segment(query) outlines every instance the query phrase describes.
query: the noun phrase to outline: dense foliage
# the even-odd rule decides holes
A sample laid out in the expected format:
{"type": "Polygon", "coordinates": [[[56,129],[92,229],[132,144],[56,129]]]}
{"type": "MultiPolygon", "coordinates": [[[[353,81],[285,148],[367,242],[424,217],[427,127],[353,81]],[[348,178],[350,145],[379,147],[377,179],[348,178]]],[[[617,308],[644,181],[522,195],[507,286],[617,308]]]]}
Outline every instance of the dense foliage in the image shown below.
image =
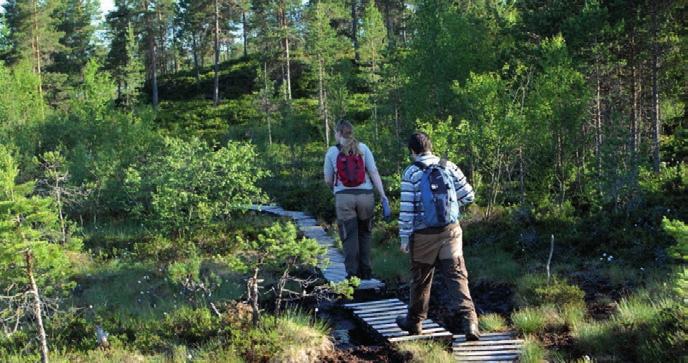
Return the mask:
{"type": "MultiPolygon", "coordinates": [[[[322,181],[322,154],[333,141],[333,125],[342,118],[353,121],[357,138],[371,147],[394,209],[398,207],[400,174],[410,161],[404,142],[413,129],[429,133],[436,152],[458,163],[477,192],[476,203],[464,212],[466,257],[472,284],[515,293],[502,297],[500,315],[487,315],[483,325],[504,328],[507,313],[514,328],[529,338],[524,360],[574,360],[587,355],[599,360],[668,361],[686,358],[686,227],[688,202],[688,1],[582,1],[328,0],[117,0],[98,28],[98,0],[6,0],[0,15],[0,303],[0,355],[19,361],[37,351],[35,315],[28,306],[26,252],[33,252],[37,284],[45,299],[49,344],[66,360],[162,359],[239,360],[257,361],[324,353],[331,348],[320,327],[298,314],[256,321],[262,311],[283,312],[287,301],[298,302],[318,289],[303,286],[322,251],[313,240],[302,238],[293,225],[248,213],[246,206],[271,200],[289,209],[310,211],[325,225],[335,220],[332,195],[322,181]],[[276,329],[309,337],[302,352],[284,352],[276,329]],[[110,332],[111,358],[101,356],[91,339],[97,326],[110,332]],[[242,311],[254,317],[253,324],[227,318],[242,311]],[[251,306],[235,302],[243,297],[251,306]]],[[[407,260],[396,248],[396,224],[380,222],[374,231],[373,272],[393,287],[406,280],[407,260]]],[[[410,351],[441,357],[434,347],[410,347],[410,351]]]]}

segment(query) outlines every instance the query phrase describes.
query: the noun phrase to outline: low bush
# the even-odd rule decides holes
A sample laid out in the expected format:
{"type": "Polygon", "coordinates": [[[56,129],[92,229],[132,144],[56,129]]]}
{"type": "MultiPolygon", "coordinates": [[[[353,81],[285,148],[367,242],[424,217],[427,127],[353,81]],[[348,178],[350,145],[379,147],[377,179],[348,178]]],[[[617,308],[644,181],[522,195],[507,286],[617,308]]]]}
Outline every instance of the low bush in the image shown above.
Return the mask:
{"type": "Polygon", "coordinates": [[[536,274],[528,274],[521,278],[518,282],[515,295],[515,301],[518,306],[537,306],[552,305],[562,308],[567,305],[580,306],[585,306],[584,293],[578,286],[569,284],[561,277],[553,276],[548,283],[546,275],[536,274]]]}

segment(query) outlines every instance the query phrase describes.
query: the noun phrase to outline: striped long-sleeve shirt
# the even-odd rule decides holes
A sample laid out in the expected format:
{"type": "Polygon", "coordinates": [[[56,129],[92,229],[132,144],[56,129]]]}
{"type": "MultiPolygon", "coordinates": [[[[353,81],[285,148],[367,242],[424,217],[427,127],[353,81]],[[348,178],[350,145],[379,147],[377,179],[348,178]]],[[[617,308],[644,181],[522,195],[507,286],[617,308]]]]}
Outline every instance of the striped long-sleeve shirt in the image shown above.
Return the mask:
{"type": "MultiPolygon", "coordinates": [[[[420,182],[423,172],[418,166],[412,164],[404,171],[401,181],[401,189],[399,225],[399,232],[401,243],[408,243],[409,239],[413,232],[422,229],[427,228],[424,223],[420,186],[420,182]]],[[[474,193],[473,189],[460,169],[453,163],[448,161],[445,168],[451,173],[460,207],[469,204],[474,201],[474,193]]],[[[430,153],[426,153],[416,157],[416,161],[428,165],[436,164],[440,162],[440,158],[430,153]]]]}

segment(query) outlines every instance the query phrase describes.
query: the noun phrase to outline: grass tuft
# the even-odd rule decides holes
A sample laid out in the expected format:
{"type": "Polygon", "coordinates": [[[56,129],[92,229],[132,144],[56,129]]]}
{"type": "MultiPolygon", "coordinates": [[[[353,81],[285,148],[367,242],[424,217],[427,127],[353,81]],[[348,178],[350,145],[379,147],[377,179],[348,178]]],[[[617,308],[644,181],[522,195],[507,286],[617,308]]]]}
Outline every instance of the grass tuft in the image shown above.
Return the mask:
{"type": "Polygon", "coordinates": [[[490,313],[479,316],[479,326],[481,331],[488,332],[499,332],[508,330],[508,326],[505,318],[498,314],[494,313],[490,313]]]}
{"type": "Polygon", "coordinates": [[[438,363],[452,363],[456,361],[454,357],[450,353],[446,351],[444,346],[439,343],[430,341],[418,341],[414,342],[405,342],[398,345],[402,353],[411,353],[411,358],[410,362],[415,363],[431,362],[438,363]]]}
{"type": "Polygon", "coordinates": [[[534,334],[543,332],[547,326],[558,321],[558,315],[556,314],[556,310],[550,307],[535,308],[527,307],[512,313],[511,317],[514,327],[523,334],[534,334]]]}
{"type": "Polygon", "coordinates": [[[537,340],[531,337],[526,337],[524,342],[522,354],[518,362],[525,363],[540,363],[546,361],[547,351],[537,340]]]}

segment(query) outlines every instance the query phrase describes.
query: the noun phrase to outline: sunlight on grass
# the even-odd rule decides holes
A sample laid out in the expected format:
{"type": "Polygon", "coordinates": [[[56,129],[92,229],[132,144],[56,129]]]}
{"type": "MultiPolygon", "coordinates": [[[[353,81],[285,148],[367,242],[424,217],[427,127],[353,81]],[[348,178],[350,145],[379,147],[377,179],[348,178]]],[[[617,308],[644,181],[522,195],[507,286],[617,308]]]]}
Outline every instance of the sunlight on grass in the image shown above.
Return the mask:
{"type": "Polygon", "coordinates": [[[495,313],[490,313],[479,316],[479,326],[481,331],[488,332],[499,332],[508,330],[508,326],[506,321],[504,317],[499,314],[495,313]]]}
{"type": "Polygon", "coordinates": [[[511,317],[514,327],[520,332],[524,334],[535,334],[544,331],[547,325],[557,320],[556,311],[552,308],[535,308],[527,307],[512,313],[511,317]]]}
{"type": "Polygon", "coordinates": [[[535,338],[527,336],[524,342],[522,354],[518,362],[525,363],[539,363],[544,362],[547,355],[547,351],[535,338]]]}
{"type": "Polygon", "coordinates": [[[416,342],[406,342],[398,345],[401,352],[406,352],[412,354],[411,362],[416,363],[432,362],[441,363],[445,363],[456,362],[455,358],[450,353],[446,351],[446,347],[440,343],[429,341],[420,341],[416,342]]]}

